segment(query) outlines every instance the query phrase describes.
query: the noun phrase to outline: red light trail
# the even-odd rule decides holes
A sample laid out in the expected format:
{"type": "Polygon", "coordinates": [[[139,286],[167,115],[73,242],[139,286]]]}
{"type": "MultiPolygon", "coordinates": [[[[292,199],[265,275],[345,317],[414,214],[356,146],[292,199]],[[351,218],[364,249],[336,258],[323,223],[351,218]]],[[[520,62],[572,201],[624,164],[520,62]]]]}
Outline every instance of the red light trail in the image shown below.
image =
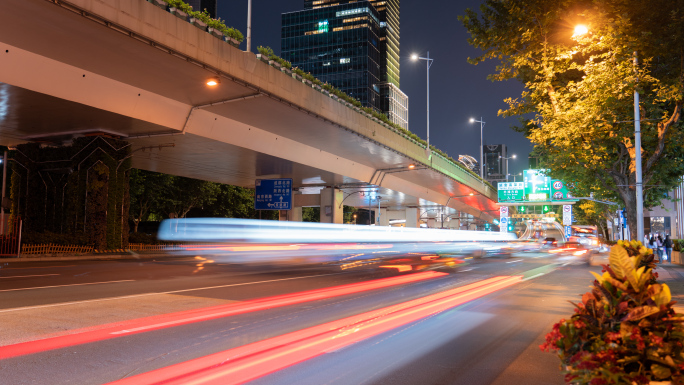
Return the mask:
{"type": "Polygon", "coordinates": [[[492,278],[457,288],[381,309],[364,313],[246,345],[138,375],[111,383],[118,385],[163,384],[240,384],[296,364],[328,352],[333,351],[462,304],[515,284],[522,280],[522,276],[503,276],[492,278]]]}
{"type": "Polygon", "coordinates": [[[0,347],[0,359],[15,357],[99,341],[155,330],[263,310],[318,300],[410,283],[443,276],[448,274],[432,271],[418,273],[320,289],[257,299],[242,302],[166,314],[125,321],[120,323],[104,325],[95,330],[86,330],[72,334],[0,347]]]}

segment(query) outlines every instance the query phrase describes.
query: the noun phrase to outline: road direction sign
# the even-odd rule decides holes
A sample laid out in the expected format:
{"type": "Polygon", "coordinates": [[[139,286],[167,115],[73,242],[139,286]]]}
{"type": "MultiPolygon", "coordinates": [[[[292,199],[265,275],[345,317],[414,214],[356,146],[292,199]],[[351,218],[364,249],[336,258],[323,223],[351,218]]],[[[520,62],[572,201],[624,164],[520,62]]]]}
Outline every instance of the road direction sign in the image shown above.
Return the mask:
{"type": "Polygon", "coordinates": [[[257,179],[255,185],[255,210],[292,210],[292,179],[285,178],[283,179],[257,179]]]}
{"type": "Polygon", "coordinates": [[[508,225],[509,221],[508,222],[508,217],[502,217],[499,224],[500,232],[507,232],[508,225]]]}
{"type": "Polygon", "coordinates": [[[572,224],[572,205],[563,205],[563,225],[564,225],[568,226],[572,224]]]}

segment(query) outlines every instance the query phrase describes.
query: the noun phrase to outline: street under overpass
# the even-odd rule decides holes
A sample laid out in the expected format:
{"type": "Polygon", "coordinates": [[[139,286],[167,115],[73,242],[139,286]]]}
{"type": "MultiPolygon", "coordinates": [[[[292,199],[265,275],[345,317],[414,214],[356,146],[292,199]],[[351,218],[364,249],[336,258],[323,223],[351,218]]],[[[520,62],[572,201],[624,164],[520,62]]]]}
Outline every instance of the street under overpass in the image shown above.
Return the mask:
{"type": "Polygon", "coordinates": [[[460,166],[436,154],[427,156],[424,146],[260,60],[252,53],[244,52],[144,0],[5,0],[0,18],[0,144],[11,146],[32,141],[62,145],[76,136],[102,134],[132,142],[133,167],[252,188],[256,179],[292,178],[296,191],[295,206],[332,206],[330,221],[340,223],[342,204],[357,207],[378,207],[377,195],[386,219],[407,219],[407,225],[417,225],[419,215],[431,212],[447,216],[464,212],[487,222],[497,216],[496,191],[460,166]],[[221,80],[216,87],[207,87],[207,79],[215,77],[221,80]]]}

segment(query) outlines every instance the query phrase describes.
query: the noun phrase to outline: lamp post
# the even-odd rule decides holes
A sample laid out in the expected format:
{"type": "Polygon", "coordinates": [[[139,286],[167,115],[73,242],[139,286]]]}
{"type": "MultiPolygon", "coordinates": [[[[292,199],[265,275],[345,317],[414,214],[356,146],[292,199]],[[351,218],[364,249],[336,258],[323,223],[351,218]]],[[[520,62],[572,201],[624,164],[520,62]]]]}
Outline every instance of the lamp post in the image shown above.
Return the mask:
{"type": "Polygon", "coordinates": [[[505,159],[506,163],[505,171],[506,177],[506,182],[508,182],[508,175],[511,175],[507,173],[509,169],[508,166],[508,160],[511,159],[516,159],[517,156],[514,153],[511,157],[507,157],[499,156],[499,159],[505,159]]]}
{"type": "Polygon", "coordinates": [[[480,175],[483,180],[484,180],[484,173],[483,152],[483,127],[485,123],[482,119],[482,116],[480,120],[477,120],[471,117],[470,122],[472,123],[479,122],[481,126],[481,133],[480,154],[480,171],[481,171],[480,175]]]}
{"type": "MultiPolygon", "coordinates": [[[[642,170],[641,147],[640,117],[639,102],[639,95],[638,90],[635,85],[634,96],[635,144],[635,160],[636,186],[637,236],[636,240],[643,241],[644,237],[644,226],[643,203],[643,191],[642,170]]],[[[638,77],[638,58],[636,50],[634,53],[634,69],[638,77]]]]}
{"type": "Polygon", "coordinates": [[[518,173],[516,174],[507,174],[507,182],[508,180],[508,176],[513,176],[514,180],[514,182],[518,181],[516,179],[517,176],[522,176],[522,173],[518,173]]]}
{"type": "Polygon", "coordinates": [[[248,12],[247,19],[248,17],[247,23],[247,27],[246,46],[246,50],[247,52],[251,52],[251,22],[252,16],[251,18],[252,10],[252,0],[248,0],[248,12]]]}
{"type": "Polygon", "coordinates": [[[432,64],[433,59],[429,58],[429,52],[428,50],[426,57],[420,57],[416,54],[411,55],[411,59],[414,61],[418,60],[422,60],[426,61],[427,71],[427,125],[426,123],[427,148],[426,153],[429,159],[431,157],[430,148],[429,120],[429,70],[432,64]]]}

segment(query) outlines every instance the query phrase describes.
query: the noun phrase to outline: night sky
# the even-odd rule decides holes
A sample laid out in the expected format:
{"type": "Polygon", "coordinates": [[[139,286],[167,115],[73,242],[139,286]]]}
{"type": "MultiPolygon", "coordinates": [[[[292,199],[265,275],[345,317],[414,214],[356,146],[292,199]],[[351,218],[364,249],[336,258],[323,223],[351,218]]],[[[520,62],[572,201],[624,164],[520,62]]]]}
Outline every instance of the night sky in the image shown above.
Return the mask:
{"type": "MultiPolygon", "coordinates": [[[[518,81],[494,82],[487,80],[487,75],[494,72],[496,63],[492,61],[475,66],[468,63],[466,58],[477,56],[479,52],[467,43],[468,34],[457,18],[467,8],[478,9],[481,0],[401,0],[400,36],[401,61],[400,74],[400,89],[409,96],[409,129],[422,138],[426,139],[426,65],[424,61],[414,62],[409,59],[414,52],[424,57],[428,51],[434,60],[430,73],[430,143],[456,159],[461,154],[468,154],[479,160],[480,123],[468,123],[471,116],[485,121],[484,144],[507,144],[509,156],[516,154],[518,159],[509,161],[510,173],[517,173],[528,167],[527,157],[532,148],[531,144],[523,135],[512,130],[511,126],[517,124],[516,118],[501,118],[496,113],[507,106],[503,101],[506,97],[519,97],[523,87],[518,81]]],[[[252,21],[252,51],[259,45],[272,47],[276,53],[280,54],[280,39],[281,13],[303,10],[304,0],[253,0],[252,21]]],[[[246,36],[247,0],[218,0],[218,16],[226,21],[227,25],[237,28],[246,36]]],[[[241,48],[246,48],[243,41],[241,48]]]]}

